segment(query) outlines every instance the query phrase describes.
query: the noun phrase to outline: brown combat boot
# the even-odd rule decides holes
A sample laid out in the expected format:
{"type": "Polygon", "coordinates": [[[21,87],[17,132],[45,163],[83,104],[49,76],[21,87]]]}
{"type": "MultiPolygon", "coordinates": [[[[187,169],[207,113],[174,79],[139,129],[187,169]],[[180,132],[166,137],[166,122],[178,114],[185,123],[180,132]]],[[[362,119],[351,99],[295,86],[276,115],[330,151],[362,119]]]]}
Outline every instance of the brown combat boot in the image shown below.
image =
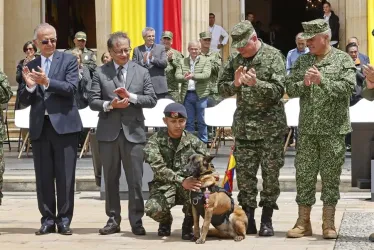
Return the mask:
{"type": "Polygon", "coordinates": [[[307,206],[299,205],[299,213],[298,211],[299,216],[295,225],[292,229],[287,232],[287,237],[290,238],[298,238],[306,236],[312,236],[312,229],[310,220],[311,206],[307,206]]]}
{"type": "Polygon", "coordinates": [[[324,205],[323,210],[323,217],[322,215],[323,223],[322,227],[323,233],[323,238],[326,239],[337,239],[337,234],[334,223],[335,215],[335,206],[328,206],[324,205]]]}

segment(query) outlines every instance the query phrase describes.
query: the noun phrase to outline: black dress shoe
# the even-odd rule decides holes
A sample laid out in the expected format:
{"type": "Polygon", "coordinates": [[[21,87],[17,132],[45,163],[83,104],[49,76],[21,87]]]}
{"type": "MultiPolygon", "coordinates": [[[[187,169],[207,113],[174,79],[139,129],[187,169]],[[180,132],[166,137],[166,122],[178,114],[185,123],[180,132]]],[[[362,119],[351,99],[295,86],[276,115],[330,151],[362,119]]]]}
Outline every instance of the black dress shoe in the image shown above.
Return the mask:
{"type": "Polygon", "coordinates": [[[62,235],[72,235],[73,233],[70,227],[71,226],[65,225],[61,225],[59,226],[58,227],[58,233],[62,235]]]}
{"type": "Polygon", "coordinates": [[[139,226],[137,227],[132,227],[132,233],[135,235],[146,235],[146,232],[143,226],[139,226]]]}
{"type": "Polygon", "coordinates": [[[99,230],[99,233],[102,235],[108,235],[110,234],[119,233],[121,230],[119,225],[115,224],[111,223],[113,224],[108,224],[103,228],[99,230]]]}
{"type": "Polygon", "coordinates": [[[36,234],[34,235],[44,235],[52,233],[55,233],[56,231],[55,225],[42,225],[40,229],[34,233],[36,234]]]}

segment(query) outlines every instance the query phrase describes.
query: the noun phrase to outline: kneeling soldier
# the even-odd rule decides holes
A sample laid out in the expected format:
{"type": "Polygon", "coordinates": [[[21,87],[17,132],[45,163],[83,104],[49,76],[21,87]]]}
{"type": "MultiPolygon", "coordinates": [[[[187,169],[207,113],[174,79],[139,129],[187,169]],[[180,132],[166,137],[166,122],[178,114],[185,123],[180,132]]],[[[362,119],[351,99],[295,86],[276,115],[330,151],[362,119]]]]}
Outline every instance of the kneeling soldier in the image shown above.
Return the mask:
{"type": "Polygon", "coordinates": [[[184,169],[188,162],[189,157],[193,154],[197,154],[208,155],[205,145],[195,136],[184,130],[186,125],[187,112],[183,105],[176,103],[167,105],[164,111],[165,116],[164,121],[167,126],[167,130],[162,130],[152,135],[144,149],[145,155],[145,161],[149,163],[154,173],[154,179],[149,184],[150,197],[145,205],[145,209],[146,215],[159,222],[158,236],[169,236],[173,219],[171,214],[170,209],[176,205],[183,205],[183,212],[185,216],[182,226],[182,239],[189,240],[193,238],[192,226],[193,226],[192,208],[189,199],[189,191],[198,191],[202,183],[191,177],[187,177],[185,169],[184,169]]]}

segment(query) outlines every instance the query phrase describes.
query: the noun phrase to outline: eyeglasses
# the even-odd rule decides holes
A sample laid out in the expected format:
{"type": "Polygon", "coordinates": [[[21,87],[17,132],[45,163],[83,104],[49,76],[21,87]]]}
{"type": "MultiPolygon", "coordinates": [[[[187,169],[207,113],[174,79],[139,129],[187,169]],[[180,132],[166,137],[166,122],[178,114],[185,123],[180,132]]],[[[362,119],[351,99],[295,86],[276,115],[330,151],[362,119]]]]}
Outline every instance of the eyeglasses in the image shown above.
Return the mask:
{"type": "Polygon", "coordinates": [[[44,45],[50,44],[49,43],[50,41],[52,45],[53,44],[56,43],[57,39],[53,38],[49,39],[47,39],[39,41],[44,45]]]}
{"type": "Polygon", "coordinates": [[[122,55],[123,53],[127,54],[131,53],[132,49],[133,48],[126,48],[128,49],[123,49],[119,51],[114,51],[116,50],[112,49],[113,52],[118,55],[122,55]]]}
{"type": "Polygon", "coordinates": [[[24,51],[24,52],[29,51],[34,51],[34,49],[32,48],[26,48],[24,51]]]}

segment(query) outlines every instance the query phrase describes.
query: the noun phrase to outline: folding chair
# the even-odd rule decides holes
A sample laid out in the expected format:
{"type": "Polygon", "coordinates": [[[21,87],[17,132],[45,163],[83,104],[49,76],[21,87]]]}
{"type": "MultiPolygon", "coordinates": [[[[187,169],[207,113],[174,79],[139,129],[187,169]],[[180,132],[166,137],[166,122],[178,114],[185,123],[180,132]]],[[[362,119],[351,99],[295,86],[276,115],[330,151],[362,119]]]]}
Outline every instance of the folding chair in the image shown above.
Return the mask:
{"type": "Polygon", "coordinates": [[[287,125],[290,129],[284,147],[284,152],[288,151],[287,150],[287,147],[289,143],[293,130],[291,127],[296,127],[298,126],[299,118],[300,107],[299,106],[299,98],[291,98],[293,99],[289,99],[285,104],[285,110],[287,121],[287,125]]]}
{"type": "MultiPolygon", "coordinates": [[[[29,124],[30,110],[30,106],[27,107],[19,110],[15,110],[15,126],[21,129],[29,129],[29,124]]],[[[19,152],[18,159],[20,159],[24,149],[26,145],[27,143],[27,146],[26,153],[28,157],[29,145],[30,147],[29,140],[29,132],[28,132],[22,144],[21,148],[19,152]]]]}
{"type": "MultiPolygon", "coordinates": [[[[86,107],[86,108],[78,110],[82,121],[83,127],[84,128],[86,128],[93,129],[97,127],[98,119],[98,115],[99,113],[100,112],[91,110],[89,106],[86,107]]],[[[86,154],[87,153],[89,149],[88,149],[90,134],[90,132],[88,132],[83,145],[82,148],[79,158],[82,158],[83,154],[86,154]]]]}

